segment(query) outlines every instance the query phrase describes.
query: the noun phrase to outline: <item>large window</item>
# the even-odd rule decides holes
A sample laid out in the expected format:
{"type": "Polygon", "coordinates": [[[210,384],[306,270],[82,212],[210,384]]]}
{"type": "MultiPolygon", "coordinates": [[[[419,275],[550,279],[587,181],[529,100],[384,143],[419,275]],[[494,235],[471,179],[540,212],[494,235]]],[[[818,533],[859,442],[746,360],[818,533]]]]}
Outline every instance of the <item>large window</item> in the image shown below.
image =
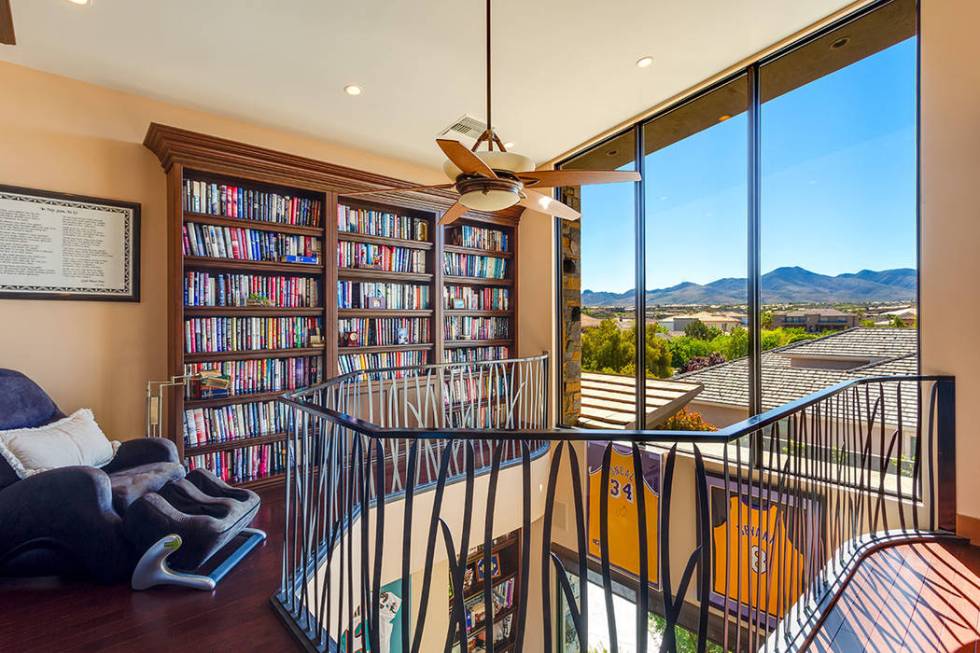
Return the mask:
{"type": "MultiPolygon", "coordinates": [[[[691,386],[701,390],[670,404],[675,414],[667,427],[697,429],[722,426],[857,375],[917,371],[917,164],[915,3],[911,0],[895,0],[881,4],[763,61],[561,165],[565,167],[607,169],[640,167],[643,182],[570,189],[581,201],[581,356],[583,409],[627,400],[613,392],[628,378],[635,402],[627,408],[640,420],[656,412],[656,404],[691,386]]],[[[564,335],[578,326],[561,321],[564,335]]],[[[610,420],[609,428],[629,426],[610,420]]]]}

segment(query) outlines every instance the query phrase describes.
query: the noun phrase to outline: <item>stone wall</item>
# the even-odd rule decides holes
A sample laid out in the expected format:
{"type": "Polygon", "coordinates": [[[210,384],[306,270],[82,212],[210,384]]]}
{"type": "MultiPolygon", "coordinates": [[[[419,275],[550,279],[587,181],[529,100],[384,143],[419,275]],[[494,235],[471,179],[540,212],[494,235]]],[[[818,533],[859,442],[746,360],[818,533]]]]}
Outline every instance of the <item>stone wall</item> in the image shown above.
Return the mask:
{"type": "MultiPolygon", "coordinates": [[[[581,229],[579,221],[560,220],[561,238],[560,254],[561,260],[561,336],[560,367],[561,381],[560,412],[560,425],[573,426],[577,424],[581,407],[581,272],[581,229]]],[[[581,207],[580,188],[564,188],[562,200],[577,211],[581,207]]]]}

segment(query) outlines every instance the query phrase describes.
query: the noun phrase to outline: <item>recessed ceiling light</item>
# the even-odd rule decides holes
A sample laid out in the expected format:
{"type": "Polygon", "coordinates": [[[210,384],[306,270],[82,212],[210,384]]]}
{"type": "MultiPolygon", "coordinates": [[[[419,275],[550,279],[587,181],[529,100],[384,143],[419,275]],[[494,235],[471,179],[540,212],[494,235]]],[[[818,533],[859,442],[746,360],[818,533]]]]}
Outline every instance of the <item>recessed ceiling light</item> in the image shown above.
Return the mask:
{"type": "Polygon", "coordinates": [[[645,68],[651,66],[653,63],[653,58],[650,56],[644,56],[636,61],[636,66],[640,68],[645,68]]]}
{"type": "Polygon", "coordinates": [[[719,116],[718,120],[719,122],[723,122],[729,120],[732,116],[728,114],[724,114],[720,116],[719,116]]]}
{"type": "Polygon", "coordinates": [[[69,2],[73,4],[82,6],[83,5],[89,5],[91,1],[92,0],[68,0],[69,2]]]}
{"type": "Polygon", "coordinates": [[[361,95],[362,91],[361,87],[351,84],[344,87],[344,91],[349,95],[354,96],[361,95]]]}
{"type": "Polygon", "coordinates": [[[837,49],[841,48],[845,46],[849,43],[850,38],[845,36],[837,39],[831,43],[831,49],[837,49]]]}

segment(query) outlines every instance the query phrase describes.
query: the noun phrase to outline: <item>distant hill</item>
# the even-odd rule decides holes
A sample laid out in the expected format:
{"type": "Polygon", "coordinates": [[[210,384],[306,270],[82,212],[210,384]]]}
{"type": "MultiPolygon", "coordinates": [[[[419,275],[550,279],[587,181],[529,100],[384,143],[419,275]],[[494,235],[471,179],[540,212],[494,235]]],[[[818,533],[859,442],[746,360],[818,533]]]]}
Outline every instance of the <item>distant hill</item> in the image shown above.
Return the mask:
{"type": "MultiPolygon", "coordinates": [[[[865,270],[832,276],[815,273],[799,267],[785,267],[776,269],[762,276],[762,303],[852,303],[902,301],[915,299],[917,277],[915,269],[904,268],[880,271],[865,270]]],[[[746,278],[722,278],[706,284],[686,282],[667,288],[652,290],[646,293],[647,304],[742,304],[746,303],[747,283],[746,278]]],[[[634,304],[635,289],[620,293],[586,290],[581,293],[584,306],[621,306],[634,304]]]]}

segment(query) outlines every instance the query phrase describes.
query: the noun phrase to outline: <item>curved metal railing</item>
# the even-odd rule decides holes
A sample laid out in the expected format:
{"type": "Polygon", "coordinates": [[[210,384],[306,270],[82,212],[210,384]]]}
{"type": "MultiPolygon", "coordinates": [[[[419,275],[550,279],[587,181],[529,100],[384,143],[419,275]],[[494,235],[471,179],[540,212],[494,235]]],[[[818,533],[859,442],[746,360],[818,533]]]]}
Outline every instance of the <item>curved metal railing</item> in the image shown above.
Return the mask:
{"type": "Polygon", "coordinates": [[[287,522],[282,584],[274,604],[308,650],[379,650],[393,642],[415,653],[437,640],[439,649],[466,651],[475,612],[463,597],[472,540],[481,544],[484,568],[490,568],[495,525],[507,511],[520,511],[520,567],[512,607],[500,611],[487,582],[482,593],[485,651],[586,650],[589,642],[589,579],[602,587],[609,649],[617,652],[621,638],[633,637],[636,651],[646,651],[651,628],[647,611],[660,615],[653,645],[674,651],[680,627],[692,631],[699,651],[713,641],[730,651],[801,650],[845,570],[874,543],[952,530],[955,513],[953,378],[941,376],[877,377],[847,381],[714,432],[561,430],[547,428],[547,358],[538,358],[367,371],[345,375],[285,399],[296,412],[298,425],[289,442],[291,461],[287,482],[287,522]],[[382,582],[397,579],[404,589],[421,574],[421,584],[394,631],[384,618],[382,582]],[[448,562],[451,599],[432,589],[438,540],[448,562]],[[631,591],[637,617],[631,627],[616,623],[613,595],[631,591]],[[400,533],[387,524],[385,502],[399,497],[400,533]],[[521,505],[500,506],[497,495],[517,489],[521,505]],[[452,482],[463,484],[462,506],[447,499],[452,482]],[[424,557],[413,549],[412,531],[424,530],[424,557]],[[532,487],[533,465],[547,465],[538,488],[532,487]],[[498,641],[496,612],[512,620],[498,641]],[[574,507],[572,519],[555,519],[559,504],[574,507]],[[416,515],[422,491],[433,492],[432,502],[416,515]],[[397,553],[401,573],[393,574],[384,559],[397,553]],[[532,574],[540,585],[535,606],[529,605],[532,574]],[[532,530],[540,529],[540,545],[532,551],[532,530]],[[448,608],[449,625],[432,617],[448,608]],[[537,517],[531,505],[543,491],[537,517]]]}

